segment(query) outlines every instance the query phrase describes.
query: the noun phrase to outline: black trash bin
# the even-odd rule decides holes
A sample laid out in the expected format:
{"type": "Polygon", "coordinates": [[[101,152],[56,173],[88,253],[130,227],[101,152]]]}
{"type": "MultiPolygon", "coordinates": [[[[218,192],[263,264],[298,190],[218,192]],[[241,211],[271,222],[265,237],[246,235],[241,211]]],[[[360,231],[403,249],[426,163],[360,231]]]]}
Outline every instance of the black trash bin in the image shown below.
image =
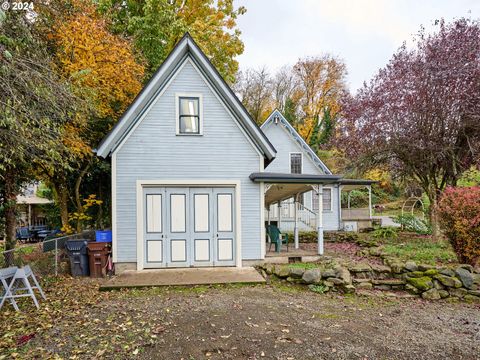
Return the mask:
{"type": "Polygon", "coordinates": [[[82,239],[80,240],[68,240],[65,244],[65,248],[69,257],[71,266],[71,270],[72,276],[89,276],[89,265],[88,261],[87,248],[88,240],[82,239]]]}

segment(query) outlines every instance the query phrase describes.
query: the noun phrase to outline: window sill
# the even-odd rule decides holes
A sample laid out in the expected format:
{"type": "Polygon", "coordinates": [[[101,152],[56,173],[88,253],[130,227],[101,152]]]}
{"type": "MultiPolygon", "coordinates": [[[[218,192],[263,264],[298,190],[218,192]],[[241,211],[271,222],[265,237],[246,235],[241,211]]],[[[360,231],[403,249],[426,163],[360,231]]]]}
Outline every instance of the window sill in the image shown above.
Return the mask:
{"type": "Polygon", "coordinates": [[[203,136],[203,133],[176,133],[176,136],[203,136]]]}

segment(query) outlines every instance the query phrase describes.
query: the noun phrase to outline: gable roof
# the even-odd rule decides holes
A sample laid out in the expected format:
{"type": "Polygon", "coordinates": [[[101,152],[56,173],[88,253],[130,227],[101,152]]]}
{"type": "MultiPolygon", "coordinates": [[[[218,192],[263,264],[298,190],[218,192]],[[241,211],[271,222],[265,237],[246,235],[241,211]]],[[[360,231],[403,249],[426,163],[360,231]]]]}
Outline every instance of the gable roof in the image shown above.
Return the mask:
{"type": "Polygon", "coordinates": [[[96,154],[102,157],[107,157],[116,149],[137,123],[144,112],[148,109],[155,99],[187,58],[193,62],[201,72],[241,127],[246,133],[264,157],[267,164],[275,158],[276,151],[274,147],[249,114],[240,101],[225,81],[188,33],[186,33],[173,49],[166,59],[137,96],[116,124],[99,145],[96,154]]]}
{"type": "Polygon", "coordinates": [[[277,117],[281,125],[283,125],[285,129],[294,141],[300,146],[302,150],[313,162],[320,170],[324,171],[326,175],[331,175],[332,173],[329,169],[312,149],[304,140],[287,120],[279,110],[275,109],[267,118],[260,128],[263,129],[277,117]]]}

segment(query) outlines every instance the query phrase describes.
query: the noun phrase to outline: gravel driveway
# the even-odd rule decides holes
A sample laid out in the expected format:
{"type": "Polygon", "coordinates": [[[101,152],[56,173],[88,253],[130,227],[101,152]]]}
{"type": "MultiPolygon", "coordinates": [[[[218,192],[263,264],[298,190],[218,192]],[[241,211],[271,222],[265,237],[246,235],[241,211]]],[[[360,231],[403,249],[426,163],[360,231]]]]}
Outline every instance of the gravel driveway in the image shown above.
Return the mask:
{"type": "Polygon", "coordinates": [[[442,301],[430,302],[418,299],[314,293],[301,286],[276,281],[271,285],[246,286],[242,285],[184,288],[154,288],[146,290],[127,290],[98,293],[98,282],[90,279],[66,279],[48,286],[48,299],[38,311],[26,300],[22,312],[7,311],[0,313],[0,348],[0,359],[12,358],[129,359],[375,359],[480,359],[480,306],[442,301]]]}
{"type": "Polygon", "coordinates": [[[154,314],[163,314],[163,328],[158,342],[141,354],[141,358],[188,359],[235,359],[239,358],[296,359],[474,359],[480,358],[480,308],[471,305],[427,302],[421,300],[321,295],[282,285],[274,287],[246,287],[231,289],[214,289],[198,295],[176,293],[140,300],[139,306],[149,308],[154,314]]]}

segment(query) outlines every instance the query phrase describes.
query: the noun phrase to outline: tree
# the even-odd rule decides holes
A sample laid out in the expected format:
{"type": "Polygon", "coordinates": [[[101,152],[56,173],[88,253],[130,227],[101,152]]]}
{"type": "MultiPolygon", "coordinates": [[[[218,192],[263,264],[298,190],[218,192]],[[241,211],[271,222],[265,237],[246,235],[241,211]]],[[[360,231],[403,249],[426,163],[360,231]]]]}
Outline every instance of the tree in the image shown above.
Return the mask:
{"type": "Polygon", "coordinates": [[[70,83],[56,75],[51,68],[51,57],[47,51],[47,47],[36,31],[34,23],[30,21],[21,13],[12,11],[7,13],[0,11],[0,93],[0,177],[3,183],[0,196],[5,217],[6,249],[14,249],[16,242],[16,198],[23,183],[32,179],[38,165],[44,163],[63,165],[66,160],[63,156],[64,145],[61,139],[66,127],[83,109],[83,103],[72,94],[70,83]]]}
{"type": "Polygon", "coordinates": [[[141,52],[148,62],[147,72],[150,76],[160,65],[174,46],[181,38],[188,31],[228,83],[232,83],[238,70],[238,63],[234,58],[244,52],[244,48],[236,22],[237,17],[245,13],[245,7],[234,8],[232,0],[222,0],[218,1],[208,0],[169,1],[165,0],[100,0],[100,8],[112,18],[113,31],[133,37],[136,48],[141,52]]]}
{"type": "Polygon", "coordinates": [[[312,132],[309,144],[313,150],[317,152],[324,146],[329,143],[334,133],[334,123],[328,107],[323,113],[322,120],[316,124],[312,132]]]}
{"type": "MultiPolygon", "coordinates": [[[[49,6],[44,6],[40,12],[39,27],[50,41],[51,48],[55,55],[54,59],[55,69],[62,77],[71,81],[78,96],[82,97],[92,105],[90,113],[84,113],[82,117],[71,123],[64,134],[63,141],[71,161],[64,167],[44,165],[43,175],[54,188],[64,230],[70,230],[69,203],[73,203],[78,219],[83,219],[81,215],[84,208],[84,198],[88,198],[90,194],[82,197],[81,188],[83,180],[92,169],[99,164],[92,151],[111,128],[140,90],[144,73],[143,65],[137,62],[130,42],[110,32],[108,23],[97,10],[97,6],[93,3],[75,0],[63,0],[49,6]]],[[[81,231],[82,221],[76,221],[76,232],[81,231]]]]}
{"type": "Polygon", "coordinates": [[[244,72],[239,72],[234,88],[243,104],[257,124],[261,124],[272,109],[271,93],[272,81],[269,73],[265,66],[257,70],[249,69],[244,72]]]}
{"type": "Polygon", "coordinates": [[[293,69],[297,82],[299,105],[301,113],[298,128],[299,132],[308,143],[313,130],[323,116],[324,111],[328,108],[330,117],[335,119],[340,110],[340,101],[346,89],[345,85],[346,67],[342,60],[327,54],[326,55],[315,57],[309,57],[301,59],[294,65],[293,69]]]}
{"type": "Polygon", "coordinates": [[[414,178],[426,193],[431,203],[431,218],[433,229],[437,230],[436,207],[441,191],[448,185],[455,185],[463,171],[479,161],[480,139],[480,28],[478,21],[460,19],[450,24],[440,21],[438,31],[427,35],[423,30],[419,32],[415,49],[410,50],[404,45],[396,53],[387,66],[383,69],[353,97],[346,99],[342,115],[342,140],[339,145],[364,168],[387,164],[398,173],[414,178]]]}

